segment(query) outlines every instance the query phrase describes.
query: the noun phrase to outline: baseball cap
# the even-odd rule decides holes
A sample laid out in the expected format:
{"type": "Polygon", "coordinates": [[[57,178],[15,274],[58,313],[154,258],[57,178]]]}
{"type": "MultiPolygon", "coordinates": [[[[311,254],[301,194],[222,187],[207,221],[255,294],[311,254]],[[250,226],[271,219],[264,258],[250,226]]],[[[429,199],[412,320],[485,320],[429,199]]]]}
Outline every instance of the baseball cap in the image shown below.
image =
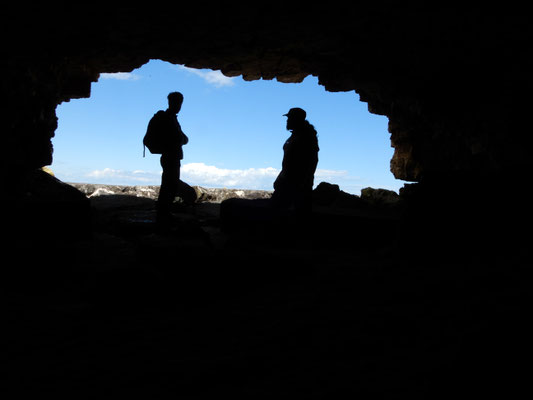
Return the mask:
{"type": "Polygon", "coordinates": [[[304,119],[306,118],[306,113],[303,109],[299,108],[295,107],[297,108],[291,108],[288,113],[283,115],[289,117],[289,118],[304,119]]]}

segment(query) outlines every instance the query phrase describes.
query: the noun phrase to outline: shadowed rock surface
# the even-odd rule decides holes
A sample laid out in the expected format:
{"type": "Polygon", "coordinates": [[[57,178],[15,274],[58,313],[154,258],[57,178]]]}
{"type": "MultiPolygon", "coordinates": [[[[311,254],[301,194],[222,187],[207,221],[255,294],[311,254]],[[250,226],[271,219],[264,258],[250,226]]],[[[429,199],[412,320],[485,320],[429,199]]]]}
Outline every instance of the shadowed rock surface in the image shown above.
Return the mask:
{"type": "Polygon", "coordinates": [[[481,393],[514,394],[530,376],[515,360],[530,354],[528,312],[530,291],[527,268],[520,264],[520,254],[510,254],[500,261],[488,260],[481,254],[470,256],[447,249],[443,251],[407,251],[397,238],[402,229],[403,206],[379,205],[345,193],[324,182],[315,189],[315,211],[303,224],[289,219],[255,229],[224,231],[220,225],[220,203],[200,202],[189,208],[176,203],[173,226],[166,232],[157,232],[153,199],[131,194],[149,192],[138,188],[119,187],[121,194],[93,195],[117,188],[99,184],[91,189],[92,228],[89,237],[61,235],[54,231],[37,238],[14,241],[14,262],[5,263],[2,270],[9,307],[5,317],[8,348],[4,355],[8,368],[5,375],[17,393],[41,393],[118,396],[131,395],[203,398],[227,394],[236,397],[270,398],[284,396],[299,398],[328,398],[359,394],[371,398],[395,398],[400,394],[415,398],[448,398],[459,392],[475,397],[481,393]]]}
{"type": "Polygon", "coordinates": [[[237,3],[189,4],[174,14],[165,7],[106,3],[105,12],[95,5],[11,4],[3,8],[0,23],[3,56],[0,78],[4,98],[1,167],[4,225],[2,283],[8,306],[4,316],[6,387],[19,395],[69,392],[71,399],[87,395],[204,398],[225,395],[246,397],[342,398],[341,393],[368,398],[449,398],[458,396],[514,398],[529,391],[531,349],[531,244],[524,230],[532,225],[531,204],[521,190],[530,180],[532,59],[530,48],[533,30],[526,3],[437,5],[426,2],[371,1],[321,4],[304,8],[296,5],[244,7],[237,3]],[[413,182],[402,189],[400,210],[388,207],[389,196],[376,198],[372,206],[323,185],[313,216],[299,225],[294,220],[226,232],[220,229],[217,203],[201,203],[189,209],[176,205],[173,228],[163,234],[153,228],[152,200],[129,196],[88,197],[37,169],[53,162],[51,140],[57,127],[56,106],[64,101],[90,96],[91,84],[104,72],[130,72],[152,59],[221,71],[227,76],[297,82],[313,74],[328,91],[354,91],[373,113],[387,115],[394,153],[390,171],[398,178],[413,182]]]}

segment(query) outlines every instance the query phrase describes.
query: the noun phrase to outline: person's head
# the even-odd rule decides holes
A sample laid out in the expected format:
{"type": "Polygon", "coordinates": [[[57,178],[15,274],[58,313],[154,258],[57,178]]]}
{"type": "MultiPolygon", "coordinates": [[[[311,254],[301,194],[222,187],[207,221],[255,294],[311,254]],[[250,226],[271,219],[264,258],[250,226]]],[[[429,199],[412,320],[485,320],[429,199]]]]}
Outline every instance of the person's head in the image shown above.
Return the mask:
{"type": "Polygon", "coordinates": [[[287,130],[292,130],[304,124],[306,120],[306,113],[303,109],[299,108],[291,108],[287,114],[284,114],[284,116],[287,116],[287,130]]]}
{"type": "Polygon", "coordinates": [[[168,110],[177,114],[180,110],[183,102],[183,95],[179,92],[172,92],[167,95],[168,102],[168,110]]]}

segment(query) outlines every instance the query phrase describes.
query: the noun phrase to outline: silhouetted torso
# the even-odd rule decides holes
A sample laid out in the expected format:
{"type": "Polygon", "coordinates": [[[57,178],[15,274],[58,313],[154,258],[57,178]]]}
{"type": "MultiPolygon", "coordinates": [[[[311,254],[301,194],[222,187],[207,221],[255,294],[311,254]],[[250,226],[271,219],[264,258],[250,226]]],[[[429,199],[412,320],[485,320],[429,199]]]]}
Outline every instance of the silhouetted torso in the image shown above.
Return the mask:
{"type": "Polygon", "coordinates": [[[319,149],[317,135],[315,130],[312,125],[306,121],[302,125],[294,129],[291,135],[285,143],[283,147],[284,153],[282,164],[282,170],[275,181],[273,199],[275,205],[286,207],[293,207],[300,210],[308,209],[310,206],[314,176],[318,162],[318,153],[319,149]]]}
{"type": "Polygon", "coordinates": [[[168,144],[167,148],[163,154],[167,154],[176,157],[180,160],[183,159],[183,153],[182,146],[188,143],[188,138],[183,132],[177,118],[176,114],[168,110],[162,110],[157,113],[163,116],[162,120],[164,121],[163,128],[166,137],[166,141],[168,144]]]}

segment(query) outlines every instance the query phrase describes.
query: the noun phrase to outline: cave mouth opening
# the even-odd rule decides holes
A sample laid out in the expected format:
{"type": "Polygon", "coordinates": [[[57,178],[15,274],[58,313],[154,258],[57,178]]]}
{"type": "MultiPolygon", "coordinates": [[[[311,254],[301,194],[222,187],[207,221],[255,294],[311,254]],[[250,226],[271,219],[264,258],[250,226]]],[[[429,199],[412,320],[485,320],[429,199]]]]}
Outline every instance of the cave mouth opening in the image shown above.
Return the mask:
{"type": "Polygon", "coordinates": [[[387,117],[370,113],[354,92],[329,92],[319,85],[317,77],[309,76],[300,83],[284,83],[273,80],[246,81],[241,77],[226,77],[221,72],[205,69],[194,69],[160,60],[153,60],[130,72],[101,73],[97,82],[92,85],[90,97],[61,103],[57,108],[58,126],[53,142],[54,150],[53,172],[60,179],[66,182],[130,185],[159,185],[161,169],[158,156],[148,153],[143,157],[142,141],[148,121],[155,112],[167,107],[167,94],[172,91],[179,91],[184,94],[184,102],[178,118],[190,141],[184,148],[184,158],[182,162],[182,179],[192,185],[243,189],[272,190],[272,184],[280,170],[283,153],[282,147],[289,134],[285,125],[286,119],[283,115],[292,107],[300,107],[306,110],[308,119],[318,132],[320,150],[318,167],[315,176],[315,186],[321,182],[336,184],[344,191],[358,195],[363,187],[382,188],[398,192],[405,182],[393,177],[389,165],[393,152],[387,127],[387,117]]]}

